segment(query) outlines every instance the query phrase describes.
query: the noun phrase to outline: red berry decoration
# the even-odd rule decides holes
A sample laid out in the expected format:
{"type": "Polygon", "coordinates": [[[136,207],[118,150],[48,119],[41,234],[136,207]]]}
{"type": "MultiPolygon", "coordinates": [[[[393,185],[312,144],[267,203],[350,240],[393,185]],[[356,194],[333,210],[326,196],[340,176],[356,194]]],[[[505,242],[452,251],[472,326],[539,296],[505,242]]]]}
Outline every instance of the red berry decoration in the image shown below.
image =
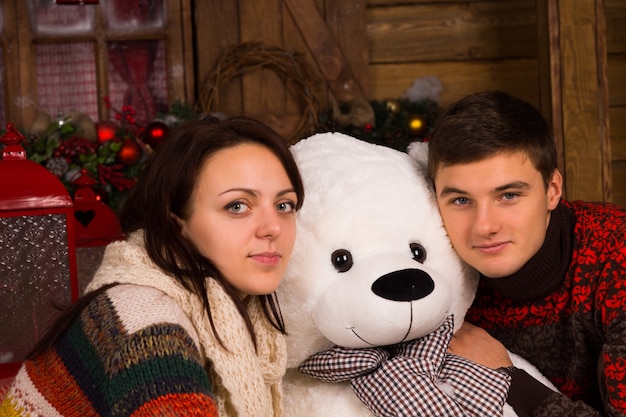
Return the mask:
{"type": "Polygon", "coordinates": [[[117,125],[113,122],[106,120],[98,121],[96,124],[97,137],[99,142],[102,143],[106,142],[115,138],[117,129],[117,125]]]}
{"type": "Polygon", "coordinates": [[[137,142],[129,138],[124,139],[121,147],[117,155],[118,160],[123,164],[127,166],[134,165],[140,160],[142,152],[137,142]]]}
{"type": "Polygon", "coordinates": [[[166,138],[169,133],[169,127],[164,123],[160,121],[153,121],[146,126],[144,132],[143,141],[154,149],[156,149],[162,142],[166,138]]]}

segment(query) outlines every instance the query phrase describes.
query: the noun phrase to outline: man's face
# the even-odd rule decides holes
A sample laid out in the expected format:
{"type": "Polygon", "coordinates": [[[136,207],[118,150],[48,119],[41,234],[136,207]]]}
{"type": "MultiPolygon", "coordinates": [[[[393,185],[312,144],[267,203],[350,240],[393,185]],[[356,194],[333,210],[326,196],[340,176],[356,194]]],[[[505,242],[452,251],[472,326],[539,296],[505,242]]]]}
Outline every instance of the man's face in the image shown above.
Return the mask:
{"type": "Polygon", "coordinates": [[[440,167],[437,172],[435,183],[437,202],[448,234],[454,248],[462,259],[487,277],[496,278],[508,276],[518,271],[540,248],[544,241],[551,211],[557,206],[562,192],[562,178],[557,169],[546,189],[541,173],[535,169],[530,159],[522,152],[508,152],[499,154],[477,162],[440,167]]]}

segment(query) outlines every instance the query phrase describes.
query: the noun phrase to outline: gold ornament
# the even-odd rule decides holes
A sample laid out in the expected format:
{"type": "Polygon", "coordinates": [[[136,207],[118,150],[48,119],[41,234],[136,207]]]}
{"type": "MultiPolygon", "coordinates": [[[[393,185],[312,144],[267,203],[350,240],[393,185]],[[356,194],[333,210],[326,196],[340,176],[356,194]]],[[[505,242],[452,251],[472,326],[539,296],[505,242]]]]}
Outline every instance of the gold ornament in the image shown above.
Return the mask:
{"type": "Polygon", "coordinates": [[[409,130],[412,135],[417,136],[421,136],[426,130],[426,121],[423,115],[412,115],[409,119],[409,130]]]}
{"type": "Polygon", "coordinates": [[[392,99],[388,100],[387,99],[386,105],[387,109],[392,113],[397,113],[400,107],[398,100],[392,99]]]}

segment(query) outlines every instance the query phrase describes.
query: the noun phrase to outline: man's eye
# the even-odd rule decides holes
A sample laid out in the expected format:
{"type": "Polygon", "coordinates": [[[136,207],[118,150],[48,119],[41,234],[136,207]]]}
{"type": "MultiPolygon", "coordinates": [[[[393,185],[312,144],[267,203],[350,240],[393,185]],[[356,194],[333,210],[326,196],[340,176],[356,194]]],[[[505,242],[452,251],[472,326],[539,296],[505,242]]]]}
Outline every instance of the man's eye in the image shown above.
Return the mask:
{"type": "Polygon", "coordinates": [[[469,203],[469,201],[468,199],[463,197],[460,197],[453,200],[453,203],[459,205],[465,205],[469,203]]]}
{"type": "Polygon", "coordinates": [[[242,213],[249,210],[249,208],[247,204],[240,202],[235,202],[230,204],[226,207],[230,212],[237,213],[242,213]]]}
{"type": "Polygon", "coordinates": [[[504,193],[502,197],[505,200],[511,200],[515,199],[518,195],[518,194],[511,192],[507,192],[509,193],[504,193]]]}

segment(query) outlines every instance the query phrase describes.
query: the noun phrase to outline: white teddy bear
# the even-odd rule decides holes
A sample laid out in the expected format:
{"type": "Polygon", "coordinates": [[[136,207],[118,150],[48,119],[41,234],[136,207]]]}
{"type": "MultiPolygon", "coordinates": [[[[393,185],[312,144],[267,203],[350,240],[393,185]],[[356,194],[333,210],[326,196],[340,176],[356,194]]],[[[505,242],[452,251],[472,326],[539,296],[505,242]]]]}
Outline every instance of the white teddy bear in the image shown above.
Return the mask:
{"type": "MultiPolygon", "coordinates": [[[[375,145],[338,133],[324,133],[299,141],[292,149],[303,178],[306,198],[297,218],[298,226],[296,243],[290,264],[278,294],[287,330],[288,370],[284,380],[286,417],[401,415],[421,416],[498,415],[504,406],[506,416],[515,416],[513,410],[505,403],[508,381],[504,374],[469,362],[446,352],[449,339],[462,322],[476,291],[477,275],[460,262],[450,245],[423,167],[416,159],[425,159],[427,147],[420,144],[413,145],[410,154],[375,145]]],[[[515,364],[550,385],[532,366],[515,356],[515,364]]]]}

